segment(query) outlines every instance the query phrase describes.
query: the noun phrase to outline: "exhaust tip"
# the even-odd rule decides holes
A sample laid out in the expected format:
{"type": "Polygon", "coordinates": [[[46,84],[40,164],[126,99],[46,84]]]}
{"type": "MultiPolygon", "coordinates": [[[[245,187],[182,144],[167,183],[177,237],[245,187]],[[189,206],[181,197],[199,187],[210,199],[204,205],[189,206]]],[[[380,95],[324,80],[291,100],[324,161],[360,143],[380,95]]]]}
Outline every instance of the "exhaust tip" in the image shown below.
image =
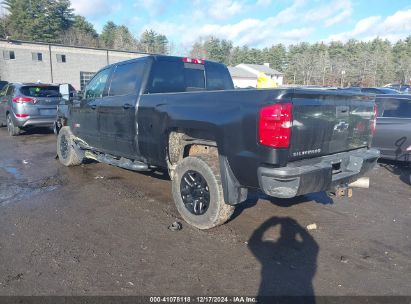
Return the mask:
{"type": "Polygon", "coordinates": [[[360,178],[354,182],[350,183],[347,187],[358,188],[368,189],[370,185],[370,178],[368,177],[362,177],[360,178]]]}

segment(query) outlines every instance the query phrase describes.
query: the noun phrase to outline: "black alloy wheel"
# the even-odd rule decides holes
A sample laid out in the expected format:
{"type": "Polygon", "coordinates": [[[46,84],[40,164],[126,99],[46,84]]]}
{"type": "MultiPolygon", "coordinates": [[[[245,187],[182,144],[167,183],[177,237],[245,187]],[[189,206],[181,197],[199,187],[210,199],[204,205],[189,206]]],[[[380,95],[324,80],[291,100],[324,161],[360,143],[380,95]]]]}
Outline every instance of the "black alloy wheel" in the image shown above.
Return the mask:
{"type": "Polygon", "coordinates": [[[201,215],[205,214],[209,207],[210,203],[210,197],[209,188],[207,183],[204,177],[198,172],[193,170],[188,170],[183,176],[181,180],[180,189],[182,199],[185,206],[188,211],[195,215],[201,215]]]}
{"type": "Polygon", "coordinates": [[[65,159],[67,159],[69,151],[69,148],[67,139],[65,135],[62,135],[61,138],[60,146],[60,150],[61,156],[65,159]]]}

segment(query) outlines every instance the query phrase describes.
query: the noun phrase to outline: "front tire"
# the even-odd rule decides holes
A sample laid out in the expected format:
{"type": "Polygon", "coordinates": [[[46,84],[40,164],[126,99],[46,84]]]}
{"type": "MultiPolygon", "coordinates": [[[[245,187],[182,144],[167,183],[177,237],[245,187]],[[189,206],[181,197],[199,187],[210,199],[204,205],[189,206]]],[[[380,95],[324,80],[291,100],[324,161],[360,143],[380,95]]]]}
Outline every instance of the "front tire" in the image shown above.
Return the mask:
{"type": "Polygon", "coordinates": [[[69,127],[63,127],[59,132],[57,139],[57,151],[58,157],[60,161],[66,167],[80,165],[82,162],[84,157],[81,152],[74,148],[73,135],[69,127]]]}
{"type": "Polygon", "coordinates": [[[17,125],[16,127],[11,116],[11,114],[7,114],[7,126],[8,132],[10,136],[18,136],[20,134],[21,130],[17,125]]]}
{"type": "Polygon", "coordinates": [[[234,207],[225,203],[221,181],[218,158],[215,156],[204,154],[188,157],[180,161],[177,165],[172,183],[172,187],[173,199],[180,214],[185,221],[196,228],[204,230],[215,227],[224,223],[230,218],[234,211],[234,207]]]}

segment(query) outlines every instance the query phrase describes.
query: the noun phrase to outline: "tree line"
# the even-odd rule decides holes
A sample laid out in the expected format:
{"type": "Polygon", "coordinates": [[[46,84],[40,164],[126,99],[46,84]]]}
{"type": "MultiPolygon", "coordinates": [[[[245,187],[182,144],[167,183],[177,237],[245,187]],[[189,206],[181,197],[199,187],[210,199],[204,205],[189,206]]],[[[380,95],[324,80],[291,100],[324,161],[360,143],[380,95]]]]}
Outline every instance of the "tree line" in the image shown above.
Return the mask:
{"type": "Polygon", "coordinates": [[[71,7],[71,0],[4,0],[2,4],[7,11],[7,13],[0,17],[0,37],[3,38],[9,36],[13,39],[29,41],[38,41],[52,43],[58,43],[67,45],[108,48],[112,49],[165,54],[169,52],[169,43],[167,37],[152,30],[147,30],[138,38],[133,35],[127,26],[123,25],[118,25],[111,21],[106,23],[101,34],[98,34],[93,25],[82,16],[76,15],[71,7]]]}
{"type": "MultiPolygon", "coordinates": [[[[285,74],[285,83],[294,84],[334,86],[379,86],[388,83],[409,83],[411,76],[411,36],[403,40],[399,40],[395,43],[377,38],[368,42],[350,40],[346,42],[314,43],[302,43],[286,46],[282,44],[277,44],[261,49],[244,46],[234,46],[231,41],[214,37],[199,38],[186,53],[193,57],[213,60],[234,66],[240,63],[262,64],[269,63],[271,67],[285,74]]],[[[127,26],[108,21],[104,26],[100,35],[85,17],[75,14],[71,6],[70,0],[4,0],[2,4],[8,13],[0,17],[0,37],[10,36],[14,39],[32,41],[38,41],[70,45],[95,47],[151,53],[170,54],[172,46],[166,35],[148,29],[139,37],[135,37],[127,26]]]]}
{"type": "Polygon", "coordinates": [[[305,42],[288,46],[277,44],[261,49],[236,46],[230,41],[213,37],[206,39],[200,39],[194,43],[190,53],[191,56],[215,60],[233,66],[241,63],[260,64],[269,63],[271,68],[275,69],[285,74],[286,83],[291,84],[332,86],[379,86],[390,83],[409,83],[411,79],[411,35],[404,40],[400,40],[393,44],[389,41],[378,38],[368,42],[350,40],[346,42],[315,43],[311,44],[305,42]]]}

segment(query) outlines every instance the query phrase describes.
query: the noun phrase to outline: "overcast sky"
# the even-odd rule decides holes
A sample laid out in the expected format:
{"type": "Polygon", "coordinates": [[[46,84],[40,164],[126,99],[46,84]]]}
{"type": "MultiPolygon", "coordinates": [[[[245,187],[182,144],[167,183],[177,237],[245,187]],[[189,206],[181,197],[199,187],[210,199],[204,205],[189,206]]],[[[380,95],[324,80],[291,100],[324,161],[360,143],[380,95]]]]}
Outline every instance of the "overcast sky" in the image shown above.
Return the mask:
{"type": "Polygon", "coordinates": [[[309,42],[339,40],[345,41],[351,38],[362,40],[369,40],[378,36],[394,41],[406,37],[411,34],[411,0],[310,0],[201,0],[94,0],[90,1],[82,0],[71,0],[76,13],[86,16],[100,32],[105,22],[111,20],[118,24],[126,24],[137,37],[146,28],[151,28],[166,35],[175,45],[190,46],[199,35],[205,37],[211,35],[232,40],[235,45],[247,45],[251,47],[263,47],[278,43],[290,44],[305,41],[309,42]]]}

